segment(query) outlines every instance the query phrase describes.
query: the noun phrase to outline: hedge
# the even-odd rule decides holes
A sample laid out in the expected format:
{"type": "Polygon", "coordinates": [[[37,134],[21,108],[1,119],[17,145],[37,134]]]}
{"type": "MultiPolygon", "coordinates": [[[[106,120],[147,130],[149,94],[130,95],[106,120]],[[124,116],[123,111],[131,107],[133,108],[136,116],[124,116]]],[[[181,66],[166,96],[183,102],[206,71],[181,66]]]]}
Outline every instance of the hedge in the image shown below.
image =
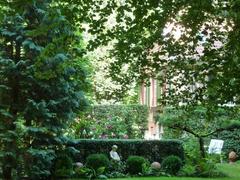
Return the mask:
{"type": "Polygon", "coordinates": [[[117,151],[122,158],[122,160],[126,161],[129,156],[134,155],[142,156],[149,160],[151,162],[157,161],[161,163],[163,159],[168,156],[173,155],[177,156],[184,160],[184,152],[182,144],[182,142],[177,140],[127,140],[117,139],[119,140],[109,139],[103,140],[101,139],[97,140],[93,140],[81,139],[83,140],[79,140],[70,146],[74,146],[77,150],[81,151],[80,152],[76,158],[75,161],[79,161],[85,163],[86,161],[86,157],[91,154],[100,153],[106,154],[109,158],[109,153],[113,145],[117,145],[118,146],[118,150],[117,151]]]}
{"type": "MultiPolygon", "coordinates": [[[[218,134],[215,138],[218,138],[224,140],[224,142],[223,151],[226,156],[227,157],[228,157],[228,153],[233,150],[239,155],[237,156],[240,156],[240,129],[236,129],[238,128],[234,129],[230,131],[223,131],[219,133],[218,134]]],[[[239,157],[237,158],[240,159],[239,157]]]]}

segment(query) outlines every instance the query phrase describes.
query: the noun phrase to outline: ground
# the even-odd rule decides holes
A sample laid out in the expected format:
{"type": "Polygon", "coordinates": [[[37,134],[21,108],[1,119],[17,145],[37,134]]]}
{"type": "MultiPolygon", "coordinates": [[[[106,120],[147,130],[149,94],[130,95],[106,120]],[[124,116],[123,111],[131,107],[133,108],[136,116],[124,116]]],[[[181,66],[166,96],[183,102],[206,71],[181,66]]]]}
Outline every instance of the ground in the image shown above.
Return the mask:
{"type": "Polygon", "coordinates": [[[134,178],[130,178],[114,179],[117,180],[240,180],[240,163],[236,164],[222,164],[218,165],[218,167],[222,172],[226,173],[229,177],[223,178],[188,178],[184,177],[180,178],[181,177],[148,177],[142,178],[138,177],[134,178]]]}

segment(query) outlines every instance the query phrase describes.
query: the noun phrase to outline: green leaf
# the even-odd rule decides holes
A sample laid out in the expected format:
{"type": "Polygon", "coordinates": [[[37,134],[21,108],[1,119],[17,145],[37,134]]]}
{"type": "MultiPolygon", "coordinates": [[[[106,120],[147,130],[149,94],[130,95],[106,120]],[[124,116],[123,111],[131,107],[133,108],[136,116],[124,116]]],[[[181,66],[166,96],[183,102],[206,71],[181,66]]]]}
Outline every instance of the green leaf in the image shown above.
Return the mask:
{"type": "Polygon", "coordinates": [[[103,174],[106,168],[107,167],[99,167],[96,172],[98,175],[103,174]]]}

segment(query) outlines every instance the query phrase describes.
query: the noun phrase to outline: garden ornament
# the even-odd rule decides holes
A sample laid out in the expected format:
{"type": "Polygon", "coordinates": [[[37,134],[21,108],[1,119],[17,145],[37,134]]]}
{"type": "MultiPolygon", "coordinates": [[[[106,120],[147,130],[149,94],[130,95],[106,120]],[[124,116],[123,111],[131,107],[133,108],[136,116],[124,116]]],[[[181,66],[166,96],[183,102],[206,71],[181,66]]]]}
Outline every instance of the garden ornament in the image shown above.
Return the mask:
{"type": "Polygon", "coordinates": [[[117,145],[113,145],[112,148],[112,150],[110,152],[110,156],[113,160],[118,161],[120,161],[120,157],[117,152],[117,147],[118,149],[117,145]]]}

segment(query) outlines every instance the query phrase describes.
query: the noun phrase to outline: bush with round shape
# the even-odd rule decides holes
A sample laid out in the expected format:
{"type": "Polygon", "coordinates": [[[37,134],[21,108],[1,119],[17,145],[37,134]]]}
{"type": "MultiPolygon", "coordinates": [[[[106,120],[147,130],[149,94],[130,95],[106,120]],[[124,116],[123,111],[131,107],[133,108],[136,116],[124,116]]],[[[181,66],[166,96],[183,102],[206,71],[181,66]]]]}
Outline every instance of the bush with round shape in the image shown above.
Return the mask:
{"type": "Polygon", "coordinates": [[[86,167],[94,169],[95,171],[99,169],[101,167],[105,167],[107,169],[109,166],[110,162],[106,155],[102,154],[92,154],[88,156],[86,160],[86,167]]]}
{"type": "Polygon", "coordinates": [[[177,174],[180,170],[183,165],[183,163],[181,159],[177,156],[172,155],[170,156],[169,156],[162,161],[162,167],[165,171],[167,173],[171,175],[177,175],[177,174]]]}
{"type": "Polygon", "coordinates": [[[127,172],[129,172],[131,174],[136,174],[143,173],[144,169],[144,167],[148,166],[149,164],[149,163],[144,157],[138,156],[129,156],[126,162],[127,166],[127,172]]]}

